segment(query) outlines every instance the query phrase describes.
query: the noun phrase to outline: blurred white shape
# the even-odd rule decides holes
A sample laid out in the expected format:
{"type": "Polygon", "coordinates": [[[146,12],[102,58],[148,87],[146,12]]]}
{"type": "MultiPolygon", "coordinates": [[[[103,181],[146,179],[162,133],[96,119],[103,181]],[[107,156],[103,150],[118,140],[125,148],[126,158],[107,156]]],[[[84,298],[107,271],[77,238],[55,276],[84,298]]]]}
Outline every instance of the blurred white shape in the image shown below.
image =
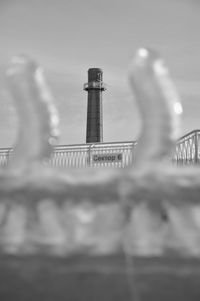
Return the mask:
{"type": "Polygon", "coordinates": [[[176,114],[181,115],[183,112],[183,108],[180,102],[176,102],[175,104],[174,102],[174,110],[176,114]]]}
{"type": "Polygon", "coordinates": [[[143,48],[140,48],[138,51],[138,53],[139,57],[143,58],[147,58],[149,53],[147,49],[143,48]]]}

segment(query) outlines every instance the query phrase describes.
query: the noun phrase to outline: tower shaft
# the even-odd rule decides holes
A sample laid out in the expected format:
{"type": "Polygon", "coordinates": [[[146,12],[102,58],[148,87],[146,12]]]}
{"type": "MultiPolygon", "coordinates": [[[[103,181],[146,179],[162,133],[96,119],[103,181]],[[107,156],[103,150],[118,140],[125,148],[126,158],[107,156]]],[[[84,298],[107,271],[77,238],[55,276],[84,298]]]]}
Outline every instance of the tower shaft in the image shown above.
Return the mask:
{"type": "Polygon", "coordinates": [[[103,74],[101,69],[97,68],[90,68],[88,71],[88,83],[84,84],[84,88],[88,93],[87,115],[87,122],[86,139],[86,143],[98,142],[102,142],[103,140],[103,121],[102,100],[102,93],[105,89],[105,87],[102,80],[103,74]]]}

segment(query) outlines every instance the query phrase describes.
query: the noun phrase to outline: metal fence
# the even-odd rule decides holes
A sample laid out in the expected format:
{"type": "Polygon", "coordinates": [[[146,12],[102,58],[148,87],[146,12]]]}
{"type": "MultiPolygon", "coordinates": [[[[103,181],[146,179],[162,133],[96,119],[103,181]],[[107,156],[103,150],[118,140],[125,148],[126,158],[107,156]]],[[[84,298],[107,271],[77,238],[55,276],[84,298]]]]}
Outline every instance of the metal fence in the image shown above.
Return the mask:
{"type": "Polygon", "coordinates": [[[64,168],[67,167],[84,167],[88,166],[99,167],[117,167],[122,168],[127,166],[132,163],[133,149],[136,143],[134,142],[125,142],[123,143],[95,143],[66,146],[59,146],[55,147],[54,153],[53,153],[49,163],[52,166],[64,168]]]}
{"type": "MultiPolygon", "coordinates": [[[[50,160],[46,163],[54,167],[64,168],[71,167],[104,167],[123,168],[130,165],[135,161],[133,160],[134,154],[134,150],[136,146],[137,142],[124,142],[102,143],[94,143],[71,145],[60,146],[56,146],[50,160]]],[[[177,142],[172,160],[176,165],[198,164],[200,161],[200,130],[195,130],[180,138],[177,142]]],[[[13,148],[2,148],[0,151],[0,167],[5,167],[13,153],[13,148]]]]}
{"type": "Polygon", "coordinates": [[[1,148],[0,151],[0,167],[5,167],[8,163],[10,157],[13,151],[12,148],[1,148]]]}
{"type": "Polygon", "coordinates": [[[195,130],[185,135],[178,140],[176,145],[174,154],[173,159],[173,161],[177,163],[177,165],[190,165],[199,164],[200,162],[200,130],[195,130]]]}
{"type": "MultiPolygon", "coordinates": [[[[62,168],[71,167],[104,167],[123,168],[131,164],[133,161],[132,156],[133,158],[134,148],[137,142],[121,142],[117,143],[115,142],[113,143],[94,143],[71,145],[56,146],[50,160],[44,163],[56,167],[62,168]]],[[[9,159],[13,153],[13,148],[4,149],[0,149],[0,166],[5,167],[8,163],[9,159]]]]}

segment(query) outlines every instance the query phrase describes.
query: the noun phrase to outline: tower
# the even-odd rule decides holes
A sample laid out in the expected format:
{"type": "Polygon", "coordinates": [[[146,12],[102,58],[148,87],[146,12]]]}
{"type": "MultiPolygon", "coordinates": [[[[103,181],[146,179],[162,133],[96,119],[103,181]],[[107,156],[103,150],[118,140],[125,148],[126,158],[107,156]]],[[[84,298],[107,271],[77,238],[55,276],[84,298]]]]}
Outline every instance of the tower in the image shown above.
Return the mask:
{"type": "Polygon", "coordinates": [[[97,68],[90,68],[88,71],[88,82],[84,84],[84,90],[88,92],[87,116],[87,126],[86,139],[86,143],[97,142],[102,142],[103,140],[103,122],[102,101],[102,92],[106,89],[104,84],[103,81],[103,73],[101,69],[97,68]]]}

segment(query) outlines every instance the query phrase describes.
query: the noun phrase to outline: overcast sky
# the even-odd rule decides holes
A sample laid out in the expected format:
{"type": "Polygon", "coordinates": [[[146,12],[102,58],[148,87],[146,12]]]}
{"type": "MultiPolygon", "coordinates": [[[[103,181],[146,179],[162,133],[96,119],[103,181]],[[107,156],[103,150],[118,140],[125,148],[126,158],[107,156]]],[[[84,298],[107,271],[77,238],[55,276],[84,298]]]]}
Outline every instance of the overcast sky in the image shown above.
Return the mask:
{"type": "Polygon", "coordinates": [[[127,80],[127,70],[131,59],[137,49],[142,46],[146,46],[157,49],[165,59],[182,98],[184,110],[181,135],[200,127],[200,0],[194,0],[64,0],[0,0],[0,124],[0,147],[12,146],[15,140],[17,121],[12,102],[7,92],[3,76],[7,64],[13,55],[25,53],[31,56],[45,68],[47,78],[52,88],[60,114],[61,124],[61,133],[60,144],[85,143],[87,95],[83,90],[83,85],[87,80],[87,70],[91,67],[101,67],[104,72],[104,80],[108,87],[103,96],[104,126],[104,142],[136,140],[140,129],[140,120],[135,101],[131,95],[127,80]]]}

